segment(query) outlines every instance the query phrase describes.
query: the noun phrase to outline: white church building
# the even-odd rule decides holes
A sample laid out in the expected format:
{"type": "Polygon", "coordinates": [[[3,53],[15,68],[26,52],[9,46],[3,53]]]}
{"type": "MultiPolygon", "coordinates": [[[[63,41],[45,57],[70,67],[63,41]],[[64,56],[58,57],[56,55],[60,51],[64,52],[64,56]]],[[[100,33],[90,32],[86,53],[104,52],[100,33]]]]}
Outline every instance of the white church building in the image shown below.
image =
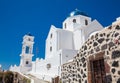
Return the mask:
{"type": "Polygon", "coordinates": [[[67,17],[63,23],[63,27],[62,28],[58,28],[53,25],[52,24],[50,30],[46,39],[46,40],[45,59],[41,59],[37,58],[36,61],[32,61],[33,54],[34,36],[33,36],[30,34],[25,35],[23,38],[22,47],[22,51],[20,55],[21,56],[20,65],[18,66],[11,66],[10,69],[11,71],[15,71],[23,73],[28,73],[33,75],[41,79],[42,79],[46,80],[51,81],[51,78],[53,78],[56,76],[60,76],[61,74],[61,65],[72,60],[75,55],[76,55],[78,51],[88,38],[90,35],[95,33],[103,29],[103,26],[96,20],[92,20],[92,18],[87,15],[83,12],[80,12],[80,11],[76,9],[76,10],[71,12],[69,16],[70,17],[67,17]]]}

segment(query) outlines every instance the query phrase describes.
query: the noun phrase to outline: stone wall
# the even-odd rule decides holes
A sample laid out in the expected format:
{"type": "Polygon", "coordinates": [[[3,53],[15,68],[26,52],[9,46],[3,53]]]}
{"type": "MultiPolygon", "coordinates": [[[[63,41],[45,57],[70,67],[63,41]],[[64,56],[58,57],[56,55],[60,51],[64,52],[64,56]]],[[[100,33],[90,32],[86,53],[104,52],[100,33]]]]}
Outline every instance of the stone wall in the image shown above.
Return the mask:
{"type": "Polygon", "coordinates": [[[106,73],[105,74],[106,83],[120,83],[120,23],[118,24],[119,23],[112,25],[100,31],[100,32],[93,35],[87,40],[79,51],[77,55],[74,57],[72,62],[68,62],[68,63],[62,65],[61,71],[62,71],[61,77],[62,79],[62,83],[92,83],[92,77],[91,79],[92,72],[90,70],[90,61],[95,59],[104,58],[105,70],[106,73]]]}

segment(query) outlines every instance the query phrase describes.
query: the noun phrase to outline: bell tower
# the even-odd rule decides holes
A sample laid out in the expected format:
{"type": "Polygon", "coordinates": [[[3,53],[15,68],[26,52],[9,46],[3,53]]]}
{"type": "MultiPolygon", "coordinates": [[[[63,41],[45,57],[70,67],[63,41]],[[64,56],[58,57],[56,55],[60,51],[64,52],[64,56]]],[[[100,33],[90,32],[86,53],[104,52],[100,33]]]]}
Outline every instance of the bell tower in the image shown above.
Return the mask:
{"type": "Polygon", "coordinates": [[[29,33],[23,37],[22,47],[22,51],[20,55],[21,57],[20,65],[21,69],[19,70],[23,73],[26,73],[32,69],[32,63],[33,51],[34,37],[35,36],[33,36],[29,33]]]}

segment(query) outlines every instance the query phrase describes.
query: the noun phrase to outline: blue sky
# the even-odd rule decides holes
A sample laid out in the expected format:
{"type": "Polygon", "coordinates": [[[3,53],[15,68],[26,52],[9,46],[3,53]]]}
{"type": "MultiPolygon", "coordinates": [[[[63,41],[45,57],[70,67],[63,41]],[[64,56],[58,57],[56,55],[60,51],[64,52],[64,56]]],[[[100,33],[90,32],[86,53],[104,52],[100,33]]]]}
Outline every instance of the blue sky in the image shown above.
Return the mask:
{"type": "MultiPolygon", "coordinates": [[[[76,9],[76,8],[87,13],[88,15],[94,19],[96,19],[104,26],[110,25],[116,18],[120,16],[120,9],[119,11],[120,5],[120,0],[0,0],[0,65],[1,63],[4,69],[8,69],[11,64],[13,65],[15,64],[19,65],[20,60],[20,56],[22,44],[22,37],[29,32],[33,35],[35,36],[34,55],[37,53],[35,51],[36,47],[39,49],[39,53],[37,54],[38,57],[43,57],[44,59],[45,49],[45,40],[49,31],[50,27],[52,24],[56,26],[57,27],[62,27],[62,22],[66,19],[70,12],[76,9]]],[[[35,56],[32,58],[35,60],[35,56]]]]}

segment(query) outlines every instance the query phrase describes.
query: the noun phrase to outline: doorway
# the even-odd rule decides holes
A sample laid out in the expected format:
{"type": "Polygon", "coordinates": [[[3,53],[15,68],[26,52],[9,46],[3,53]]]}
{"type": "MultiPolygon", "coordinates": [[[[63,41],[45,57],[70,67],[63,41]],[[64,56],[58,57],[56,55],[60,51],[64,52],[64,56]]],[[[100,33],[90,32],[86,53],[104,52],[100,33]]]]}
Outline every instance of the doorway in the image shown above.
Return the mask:
{"type": "Polygon", "coordinates": [[[106,74],[105,69],[104,58],[98,58],[100,59],[90,61],[91,73],[92,81],[91,79],[92,83],[106,83],[106,78],[105,80],[106,74]]]}

